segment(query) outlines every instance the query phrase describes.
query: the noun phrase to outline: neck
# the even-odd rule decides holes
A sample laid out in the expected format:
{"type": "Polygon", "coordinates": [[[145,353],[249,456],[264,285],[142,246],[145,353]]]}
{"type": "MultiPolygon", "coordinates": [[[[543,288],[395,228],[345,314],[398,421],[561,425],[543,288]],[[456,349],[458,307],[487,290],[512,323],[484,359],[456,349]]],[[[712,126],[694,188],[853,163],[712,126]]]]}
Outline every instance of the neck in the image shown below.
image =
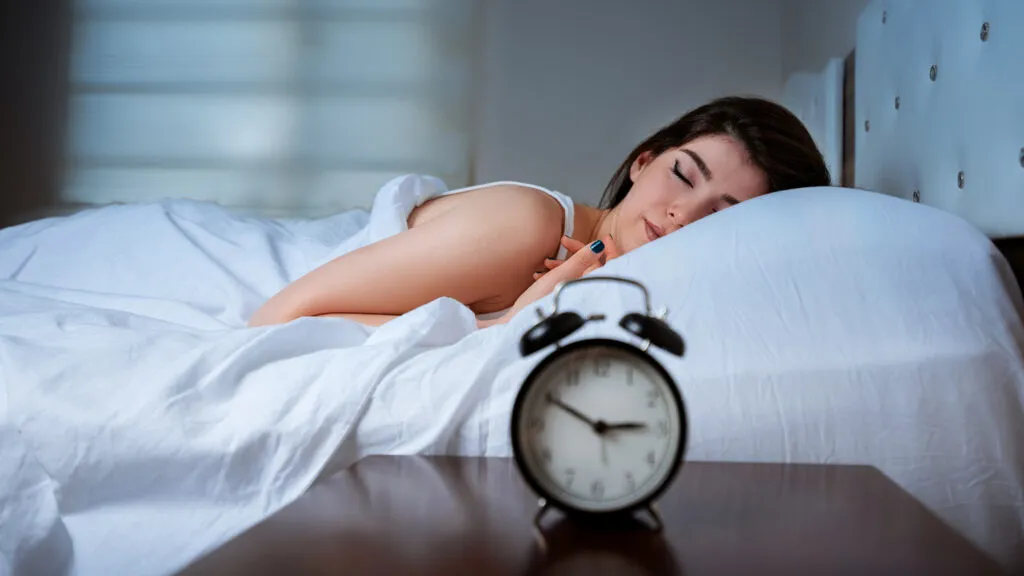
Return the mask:
{"type": "Polygon", "coordinates": [[[603,209],[577,204],[577,224],[575,238],[583,243],[588,244],[598,239],[615,241],[614,232],[618,212],[613,209],[603,209]]]}

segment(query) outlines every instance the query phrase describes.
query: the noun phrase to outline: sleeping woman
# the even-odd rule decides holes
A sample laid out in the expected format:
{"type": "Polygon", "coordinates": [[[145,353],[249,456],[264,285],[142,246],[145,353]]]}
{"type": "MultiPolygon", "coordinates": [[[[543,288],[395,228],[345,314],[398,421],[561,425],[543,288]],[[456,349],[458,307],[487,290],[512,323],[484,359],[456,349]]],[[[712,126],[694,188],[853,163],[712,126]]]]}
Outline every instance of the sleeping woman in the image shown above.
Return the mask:
{"type": "Polygon", "coordinates": [[[450,191],[425,201],[409,214],[407,230],[337,257],[297,279],[267,301],[251,317],[250,326],[284,323],[303,316],[339,316],[376,326],[438,298],[450,296],[475,312],[480,328],[505,322],[531,303],[551,292],[559,282],[578,278],[612,259],[720,210],[773,191],[830,184],[830,175],[822,156],[804,125],[783,106],[756,97],[728,97],[714,100],[683,115],[639,144],[613,174],[598,207],[575,204],[565,195],[533,185],[503,182],[450,191]]]}

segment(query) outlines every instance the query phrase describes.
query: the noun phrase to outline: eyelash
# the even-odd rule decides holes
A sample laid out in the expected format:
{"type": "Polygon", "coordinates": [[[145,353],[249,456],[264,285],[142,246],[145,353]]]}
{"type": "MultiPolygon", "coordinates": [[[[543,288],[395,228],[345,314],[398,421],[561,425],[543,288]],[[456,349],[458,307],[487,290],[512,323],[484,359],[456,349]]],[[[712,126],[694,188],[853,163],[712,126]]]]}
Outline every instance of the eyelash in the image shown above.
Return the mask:
{"type": "Polygon", "coordinates": [[[675,160],[672,168],[672,172],[681,180],[685,183],[692,188],[693,186],[692,182],[687,178],[683,175],[679,168],[678,160],[675,160]]]}
{"type": "MultiPolygon", "coordinates": [[[[692,188],[693,186],[692,182],[687,178],[683,175],[679,168],[678,160],[675,160],[673,164],[672,171],[675,175],[677,177],[688,185],[692,188]]],[[[716,214],[719,210],[712,208],[711,212],[716,214]]]]}

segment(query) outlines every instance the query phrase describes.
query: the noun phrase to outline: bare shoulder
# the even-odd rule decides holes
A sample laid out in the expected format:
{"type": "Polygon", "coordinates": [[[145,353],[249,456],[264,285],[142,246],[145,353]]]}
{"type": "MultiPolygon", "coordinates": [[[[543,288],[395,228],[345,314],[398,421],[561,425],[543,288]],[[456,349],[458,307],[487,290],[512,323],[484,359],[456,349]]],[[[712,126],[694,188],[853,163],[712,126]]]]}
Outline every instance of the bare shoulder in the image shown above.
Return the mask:
{"type": "Polygon", "coordinates": [[[543,191],[527,186],[502,183],[432,199],[413,211],[409,218],[409,228],[415,228],[442,216],[473,219],[478,221],[500,223],[502,228],[513,227],[521,231],[522,238],[531,238],[550,245],[556,250],[564,227],[565,212],[560,203],[543,191]]]}
{"type": "Polygon", "coordinates": [[[534,282],[533,273],[543,267],[544,259],[557,256],[564,227],[565,212],[556,200],[542,191],[526,186],[500,184],[435,198],[421,206],[410,218],[410,242],[434,254],[444,254],[444,263],[461,262],[472,269],[462,273],[448,273],[452,287],[473,286],[473,293],[458,295],[445,287],[446,292],[468,305],[478,314],[506,309],[534,282]]]}

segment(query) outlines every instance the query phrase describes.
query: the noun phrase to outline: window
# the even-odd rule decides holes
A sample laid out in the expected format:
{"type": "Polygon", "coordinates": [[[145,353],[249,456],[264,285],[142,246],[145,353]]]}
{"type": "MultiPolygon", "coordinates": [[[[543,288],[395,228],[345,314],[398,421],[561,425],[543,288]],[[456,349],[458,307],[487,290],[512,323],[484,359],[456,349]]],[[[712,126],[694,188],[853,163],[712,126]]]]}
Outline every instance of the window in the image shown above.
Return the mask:
{"type": "Polygon", "coordinates": [[[146,201],[170,197],[213,201],[246,212],[275,216],[317,216],[355,207],[368,207],[374,193],[389,178],[408,172],[431,173],[453,187],[469,184],[474,21],[473,0],[77,0],[71,71],[71,96],[68,164],[63,193],[65,202],[91,204],[146,201]]]}

